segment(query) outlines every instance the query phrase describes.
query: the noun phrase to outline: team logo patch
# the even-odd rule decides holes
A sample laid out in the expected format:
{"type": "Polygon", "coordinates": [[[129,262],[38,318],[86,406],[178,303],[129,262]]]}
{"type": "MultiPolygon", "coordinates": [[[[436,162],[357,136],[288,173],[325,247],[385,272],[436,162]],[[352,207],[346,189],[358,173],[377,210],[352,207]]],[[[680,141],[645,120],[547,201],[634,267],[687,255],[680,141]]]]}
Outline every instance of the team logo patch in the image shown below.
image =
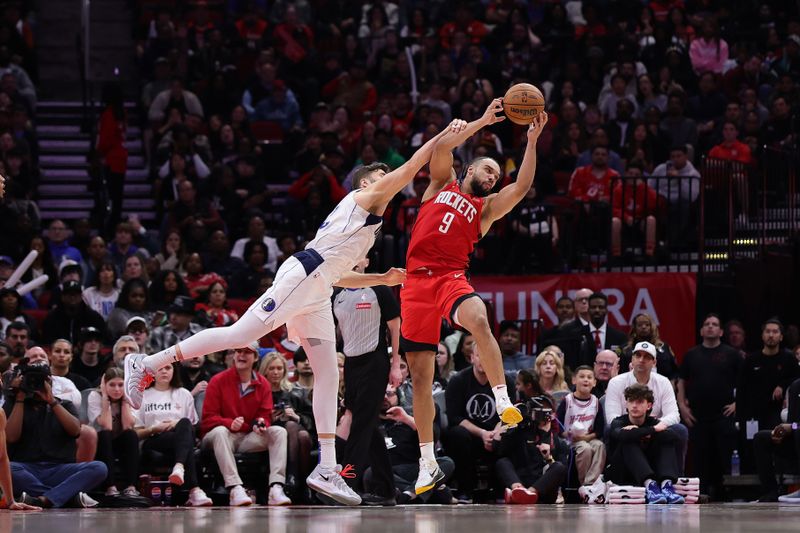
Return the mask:
{"type": "Polygon", "coordinates": [[[269,312],[273,311],[275,309],[276,305],[275,301],[271,298],[267,298],[263,303],[261,307],[264,311],[269,312]]]}

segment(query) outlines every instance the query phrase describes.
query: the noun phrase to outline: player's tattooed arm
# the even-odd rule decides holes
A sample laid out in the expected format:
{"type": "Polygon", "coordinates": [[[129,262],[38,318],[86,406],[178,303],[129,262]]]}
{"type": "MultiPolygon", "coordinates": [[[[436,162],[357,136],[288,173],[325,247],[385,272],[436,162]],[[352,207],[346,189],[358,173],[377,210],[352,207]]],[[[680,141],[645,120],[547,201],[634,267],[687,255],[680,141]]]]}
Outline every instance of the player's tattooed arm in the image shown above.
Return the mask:
{"type": "Polygon", "coordinates": [[[332,285],[343,288],[364,288],[382,285],[391,286],[402,284],[406,278],[406,273],[405,269],[397,268],[391,268],[386,272],[381,274],[371,273],[361,273],[350,271],[344,273],[338,281],[332,285]]]}

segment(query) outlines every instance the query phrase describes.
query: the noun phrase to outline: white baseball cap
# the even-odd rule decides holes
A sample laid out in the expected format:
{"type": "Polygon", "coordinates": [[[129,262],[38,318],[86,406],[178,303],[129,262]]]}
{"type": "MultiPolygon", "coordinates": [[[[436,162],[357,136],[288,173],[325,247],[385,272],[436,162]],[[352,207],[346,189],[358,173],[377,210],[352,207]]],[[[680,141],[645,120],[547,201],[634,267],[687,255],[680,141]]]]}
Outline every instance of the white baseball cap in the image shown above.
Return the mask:
{"type": "Polygon", "coordinates": [[[656,348],[652,343],[643,341],[636,344],[634,348],[633,353],[640,352],[638,351],[643,351],[651,355],[655,360],[656,356],[656,348]]]}

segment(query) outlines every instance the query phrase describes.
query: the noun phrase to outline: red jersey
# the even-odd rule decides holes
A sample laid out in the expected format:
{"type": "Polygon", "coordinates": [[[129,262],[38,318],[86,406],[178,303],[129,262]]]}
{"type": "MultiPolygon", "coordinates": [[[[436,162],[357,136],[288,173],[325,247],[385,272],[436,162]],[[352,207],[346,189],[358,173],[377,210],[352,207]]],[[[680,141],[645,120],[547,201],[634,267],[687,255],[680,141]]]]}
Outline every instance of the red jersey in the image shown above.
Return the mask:
{"type": "Polygon", "coordinates": [[[484,198],[462,193],[458,183],[454,181],[445,187],[433,198],[422,204],[412,231],[407,254],[407,269],[409,273],[423,267],[436,272],[448,272],[466,269],[475,244],[481,238],[480,225],[484,198]]]}

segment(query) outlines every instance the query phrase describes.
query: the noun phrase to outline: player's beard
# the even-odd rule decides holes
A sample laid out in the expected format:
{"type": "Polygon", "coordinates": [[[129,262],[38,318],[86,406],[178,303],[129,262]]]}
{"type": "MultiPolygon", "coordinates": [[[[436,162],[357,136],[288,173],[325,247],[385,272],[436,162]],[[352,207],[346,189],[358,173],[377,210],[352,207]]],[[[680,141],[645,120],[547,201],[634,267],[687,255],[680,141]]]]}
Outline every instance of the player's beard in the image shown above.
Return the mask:
{"type": "Polygon", "coordinates": [[[470,188],[473,196],[481,197],[485,197],[491,194],[491,189],[484,189],[479,179],[475,176],[473,176],[470,182],[470,188]]]}

